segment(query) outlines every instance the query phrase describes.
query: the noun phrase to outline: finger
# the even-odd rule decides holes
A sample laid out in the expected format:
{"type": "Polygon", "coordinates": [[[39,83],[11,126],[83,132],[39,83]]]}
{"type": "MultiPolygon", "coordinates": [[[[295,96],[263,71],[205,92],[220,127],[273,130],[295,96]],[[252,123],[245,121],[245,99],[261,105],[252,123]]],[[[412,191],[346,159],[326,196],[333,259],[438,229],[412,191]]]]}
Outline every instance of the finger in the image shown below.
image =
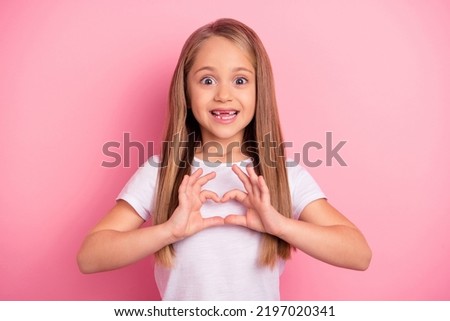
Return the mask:
{"type": "Polygon", "coordinates": [[[189,178],[189,176],[188,175],[184,175],[183,179],[180,185],[178,190],[179,194],[187,192],[186,191],[189,178]]]}
{"type": "MultiPolygon", "coordinates": [[[[200,168],[199,168],[190,175],[189,178],[186,189],[186,192],[188,192],[196,194],[200,193],[200,189],[201,185],[198,185],[197,182],[202,178],[199,178],[203,172],[204,171],[200,168]]],[[[204,176],[211,176],[208,174],[204,176]]]]}
{"type": "Polygon", "coordinates": [[[211,191],[207,190],[204,190],[200,192],[200,198],[202,203],[203,203],[208,199],[210,199],[216,202],[216,203],[220,203],[221,201],[218,195],[215,193],[211,191]]]}
{"type": "Polygon", "coordinates": [[[198,177],[200,177],[203,172],[204,171],[200,168],[199,168],[190,175],[189,178],[187,186],[188,188],[193,186],[198,179],[198,177]]]}
{"type": "Polygon", "coordinates": [[[261,192],[261,198],[263,202],[269,202],[270,204],[270,191],[263,177],[259,175],[258,180],[259,185],[261,192]]]}
{"type": "Polygon", "coordinates": [[[216,174],[215,172],[211,172],[207,174],[199,178],[198,177],[197,183],[201,186],[202,186],[214,178],[215,178],[216,174]]]}
{"type": "Polygon", "coordinates": [[[248,195],[244,192],[240,190],[236,189],[233,189],[233,190],[226,192],[223,196],[221,201],[224,202],[226,202],[232,199],[236,200],[245,205],[247,205],[246,203],[247,197],[248,195]]]}
{"type": "Polygon", "coordinates": [[[242,226],[244,227],[248,227],[247,224],[247,219],[245,215],[235,215],[231,214],[233,215],[227,215],[229,216],[225,217],[224,222],[225,224],[242,226]]]}
{"type": "Polygon", "coordinates": [[[203,220],[203,227],[206,228],[215,226],[224,225],[224,218],[217,216],[213,217],[207,218],[203,220]]]}
{"type": "Polygon", "coordinates": [[[178,198],[179,206],[184,207],[188,198],[187,193],[187,187],[188,179],[189,179],[188,175],[185,175],[179,187],[178,192],[178,198]]]}
{"type": "Polygon", "coordinates": [[[252,164],[248,164],[247,166],[246,164],[246,169],[249,177],[252,179],[256,178],[259,176],[256,173],[254,168],[252,164]]]}
{"type": "Polygon", "coordinates": [[[193,177],[197,178],[200,177],[203,172],[203,169],[201,168],[199,168],[193,172],[190,176],[193,177]]]}
{"type": "Polygon", "coordinates": [[[249,163],[246,167],[247,172],[253,189],[253,193],[256,198],[260,198],[261,193],[260,190],[258,175],[256,173],[253,166],[250,164],[249,163]]]}
{"type": "Polygon", "coordinates": [[[233,172],[235,173],[244,185],[244,187],[248,193],[252,193],[252,185],[250,181],[248,176],[236,165],[234,164],[232,167],[233,172]]]}

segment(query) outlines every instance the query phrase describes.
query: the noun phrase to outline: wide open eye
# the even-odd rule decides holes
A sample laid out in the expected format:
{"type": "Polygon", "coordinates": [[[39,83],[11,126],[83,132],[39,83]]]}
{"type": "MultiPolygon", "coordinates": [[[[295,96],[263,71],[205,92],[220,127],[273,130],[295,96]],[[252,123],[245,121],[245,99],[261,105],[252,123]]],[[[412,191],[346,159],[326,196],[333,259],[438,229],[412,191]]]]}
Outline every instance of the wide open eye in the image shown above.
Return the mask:
{"type": "Polygon", "coordinates": [[[203,77],[200,81],[201,84],[208,85],[212,85],[216,83],[216,82],[212,77],[208,76],[207,77],[203,77]]]}
{"type": "Polygon", "coordinates": [[[235,84],[239,85],[243,85],[247,83],[249,81],[244,77],[239,77],[235,79],[235,84]]]}

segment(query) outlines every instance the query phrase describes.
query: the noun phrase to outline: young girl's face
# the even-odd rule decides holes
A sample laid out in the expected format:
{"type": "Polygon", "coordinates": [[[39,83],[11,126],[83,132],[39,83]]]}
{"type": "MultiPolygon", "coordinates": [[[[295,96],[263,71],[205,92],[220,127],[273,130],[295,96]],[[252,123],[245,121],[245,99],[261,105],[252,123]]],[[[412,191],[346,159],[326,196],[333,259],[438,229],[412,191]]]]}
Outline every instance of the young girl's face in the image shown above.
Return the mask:
{"type": "Polygon", "coordinates": [[[201,45],[187,78],[187,87],[193,114],[200,125],[203,143],[214,141],[220,143],[225,149],[232,141],[242,143],[245,128],[254,117],[256,100],[256,76],[251,57],[248,53],[226,38],[217,36],[212,36],[201,45]]]}

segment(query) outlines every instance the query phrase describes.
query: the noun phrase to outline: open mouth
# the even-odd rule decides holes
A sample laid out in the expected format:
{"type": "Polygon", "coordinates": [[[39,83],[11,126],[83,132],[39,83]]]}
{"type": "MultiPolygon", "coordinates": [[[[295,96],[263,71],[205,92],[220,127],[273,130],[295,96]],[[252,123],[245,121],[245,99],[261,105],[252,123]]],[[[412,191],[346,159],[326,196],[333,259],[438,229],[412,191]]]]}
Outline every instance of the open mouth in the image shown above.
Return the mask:
{"type": "Polygon", "coordinates": [[[238,111],[232,110],[212,110],[211,113],[213,116],[219,119],[224,120],[228,120],[234,118],[238,113],[238,111]]]}

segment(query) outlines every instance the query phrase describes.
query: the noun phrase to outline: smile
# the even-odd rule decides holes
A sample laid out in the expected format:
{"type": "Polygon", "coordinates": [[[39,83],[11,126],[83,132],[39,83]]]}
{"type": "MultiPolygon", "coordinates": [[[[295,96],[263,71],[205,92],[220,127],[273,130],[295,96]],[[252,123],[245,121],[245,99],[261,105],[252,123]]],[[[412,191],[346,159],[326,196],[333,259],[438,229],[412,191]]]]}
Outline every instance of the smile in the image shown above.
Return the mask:
{"type": "Polygon", "coordinates": [[[232,110],[214,110],[210,113],[216,118],[222,120],[230,120],[234,118],[235,118],[238,113],[238,111],[232,110]]]}

